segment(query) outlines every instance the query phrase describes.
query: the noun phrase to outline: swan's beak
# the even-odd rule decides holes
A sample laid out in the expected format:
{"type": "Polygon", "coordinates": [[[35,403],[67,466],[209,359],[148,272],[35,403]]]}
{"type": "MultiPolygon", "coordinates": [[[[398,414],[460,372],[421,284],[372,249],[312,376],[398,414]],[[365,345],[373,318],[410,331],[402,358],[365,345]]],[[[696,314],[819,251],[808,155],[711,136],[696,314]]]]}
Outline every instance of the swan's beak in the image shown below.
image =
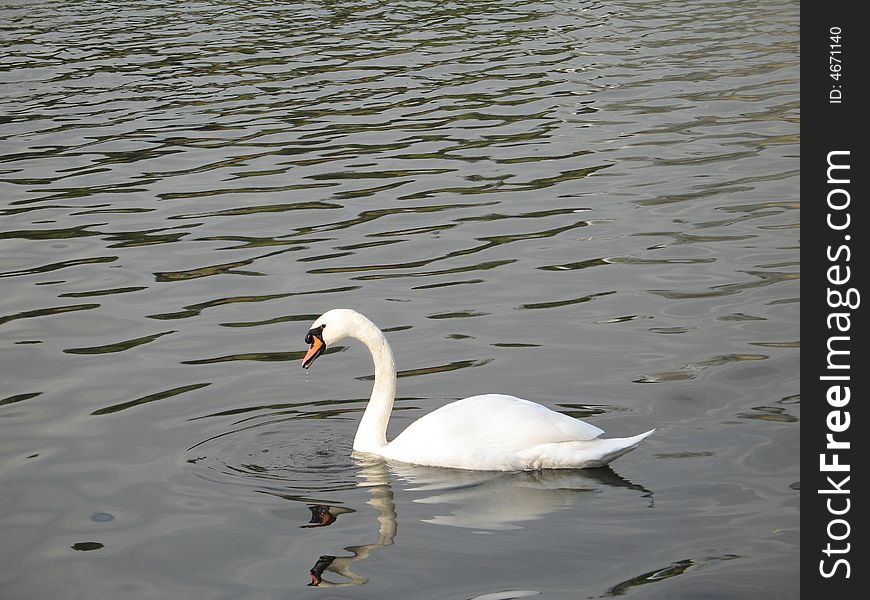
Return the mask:
{"type": "Polygon", "coordinates": [[[326,350],[326,345],[320,336],[316,333],[312,331],[306,337],[306,342],[310,343],[310,346],[303,360],[302,367],[306,369],[310,367],[313,362],[326,350]]]}

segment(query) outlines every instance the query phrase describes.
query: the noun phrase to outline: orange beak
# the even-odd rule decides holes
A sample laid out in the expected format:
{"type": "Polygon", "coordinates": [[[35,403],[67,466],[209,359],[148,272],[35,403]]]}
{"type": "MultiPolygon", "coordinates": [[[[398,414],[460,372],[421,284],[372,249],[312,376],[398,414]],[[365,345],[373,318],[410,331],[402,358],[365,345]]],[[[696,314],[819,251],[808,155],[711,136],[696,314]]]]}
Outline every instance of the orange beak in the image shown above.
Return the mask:
{"type": "Polygon", "coordinates": [[[323,351],[326,348],[324,343],[318,336],[312,336],[312,343],[303,360],[302,367],[307,369],[323,351]]]}

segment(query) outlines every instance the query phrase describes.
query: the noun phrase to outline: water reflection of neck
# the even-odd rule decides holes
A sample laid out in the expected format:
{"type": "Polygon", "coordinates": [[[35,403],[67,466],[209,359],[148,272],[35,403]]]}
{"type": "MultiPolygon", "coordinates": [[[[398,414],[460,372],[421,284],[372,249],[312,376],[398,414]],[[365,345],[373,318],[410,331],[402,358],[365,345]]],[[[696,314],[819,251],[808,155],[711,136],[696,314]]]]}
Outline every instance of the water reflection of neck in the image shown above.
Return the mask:
{"type": "Polygon", "coordinates": [[[342,557],[321,556],[311,571],[312,581],[310,585],[328,587],[359,585],[368,582],[367,578],[353,572],[350,567],[352,563],[366,558],[377,548],[393,545],[397,530],[397,517],[393,492],[390,486],[389,472],[385,463],[380,460],[372,460],[363,464],[359,476],[363,479],[358,485],[368,488],[371,496],[367,503],[377,511],[379,524],[378,537],[373,543],[345,547],[352,556],[342,557]],[[342,583],[334,583],[321,578],[324,571],[332,572],[349,579],[342,583]]]}

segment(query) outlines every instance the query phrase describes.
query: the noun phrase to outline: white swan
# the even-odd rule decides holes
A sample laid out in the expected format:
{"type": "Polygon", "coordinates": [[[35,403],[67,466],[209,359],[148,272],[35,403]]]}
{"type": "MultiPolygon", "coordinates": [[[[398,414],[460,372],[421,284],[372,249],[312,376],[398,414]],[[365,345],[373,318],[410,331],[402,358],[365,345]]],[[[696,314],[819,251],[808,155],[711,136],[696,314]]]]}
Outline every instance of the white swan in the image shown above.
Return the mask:
{"type": "Polygon", "coordinates": [[[358,428],[353,444],[354,452],[376,455],[390,460],[421,465],[488,471],[509,471],[600,467],[635,448],[655,430],[626,438],[598,439],[604,430],[585,422],[551,410],[532,402],[507,395],[489,394],[470,397],[446,405],[418,419],[388,444],[386,431],[396,392],[396,367],[390,346],[380,329],[358,312],[347,309],[333,309],[320,316],[312,325],[304,340],[311,345],[303,360],[302,367],[307,368],[332,344],[346,337],[358,339],[368,347],[374,361],[375,377],[371,396],[358,428]]]}

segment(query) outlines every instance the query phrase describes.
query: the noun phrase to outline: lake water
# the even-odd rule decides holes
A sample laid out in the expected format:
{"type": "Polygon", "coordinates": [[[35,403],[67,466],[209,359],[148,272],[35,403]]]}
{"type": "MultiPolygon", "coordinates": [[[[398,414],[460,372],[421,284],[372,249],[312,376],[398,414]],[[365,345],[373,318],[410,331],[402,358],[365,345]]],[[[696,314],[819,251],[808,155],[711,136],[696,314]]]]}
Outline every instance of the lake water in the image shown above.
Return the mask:
{"type": "Polygon", "coordinates": [[[786,1],[619,2],[527,1],[94,2],[11,0],[0,5],[0,590],[3,599],[379,599],[794,598],[798,596],[799,432],[799,4],[786,1]],[[518,394],[626,437],[656,427],[656,435],[606,469],[553,473],[491,474],[368,463],[350,458],[351,441],[371,386],[371,361],[363,346],[349,342],[305,372],[300,367],[305,334],[315,317],[333,307],[354,307],[385,329],[396,354],[401,379],[389,435],[452,399],[488,392],[518,394]]]}

